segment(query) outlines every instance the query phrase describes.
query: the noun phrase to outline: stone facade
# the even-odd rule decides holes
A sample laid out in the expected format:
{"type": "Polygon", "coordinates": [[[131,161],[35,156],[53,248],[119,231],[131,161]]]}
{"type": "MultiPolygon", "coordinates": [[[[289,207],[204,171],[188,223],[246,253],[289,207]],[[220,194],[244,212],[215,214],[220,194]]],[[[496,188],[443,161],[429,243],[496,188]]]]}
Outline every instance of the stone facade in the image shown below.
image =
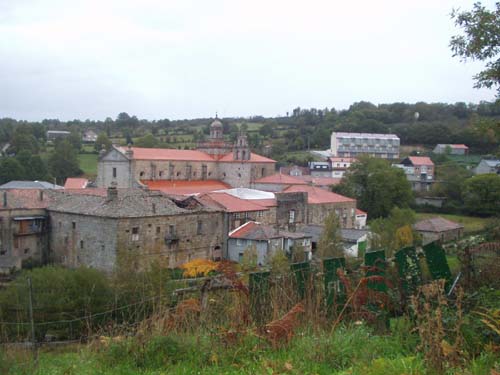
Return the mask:
{"type": "Polygon", "coordinates": [[[105,187],[132,188],[142,180],[181,180],[185,181],[194,180],[220,180],[234,187],[249,187],[252,181],[275,173],[275,161],[252,153],[245,135],[240,135],[233,146],[223,140],[221,121],[216,120],[212,123],[210,138],[206,141],[199,144],[197,150],[143,149],[130,147],[126,148],[114,147],[108,152],[104,152],[100,155],[98,163],[98,176],[96,182],[98,187],[105,187]]]}
{"type": "Polygon", "coordinates": [[[331,203],[313,204],[308,204],[308,217],[307,224],[324,225],[324,222],[331,212],[335,212],[336,213],[342,228],[355,228],[356,212],[356,204],[355,200],[350,202],[331,203]]]}

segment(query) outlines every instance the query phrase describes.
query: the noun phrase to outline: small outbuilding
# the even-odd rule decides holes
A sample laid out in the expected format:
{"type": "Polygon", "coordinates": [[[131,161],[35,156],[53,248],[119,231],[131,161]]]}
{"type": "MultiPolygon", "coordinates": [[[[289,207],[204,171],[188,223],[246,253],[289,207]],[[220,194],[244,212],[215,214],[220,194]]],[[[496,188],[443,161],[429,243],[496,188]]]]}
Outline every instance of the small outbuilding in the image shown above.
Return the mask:
{"type": "Polygon", "coordinates": [[[424,243],[426,243],[434,241],[447,242],[459,239],[463,234],[464,226],[460,224],[443,218],[439,217],[440,216],[422,220],[414,224],[414,229],[418,232],[423,236],[424,243]]]}

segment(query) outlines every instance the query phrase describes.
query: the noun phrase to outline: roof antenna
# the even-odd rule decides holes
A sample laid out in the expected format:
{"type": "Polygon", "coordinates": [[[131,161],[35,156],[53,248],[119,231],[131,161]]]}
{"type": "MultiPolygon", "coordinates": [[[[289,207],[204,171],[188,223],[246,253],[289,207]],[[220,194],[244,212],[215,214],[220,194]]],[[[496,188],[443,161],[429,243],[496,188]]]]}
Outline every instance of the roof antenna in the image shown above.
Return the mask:
{"type": "Polygon", "coordinates": [[[216,110],[215,118],[218,119],[218,114],[216,110]]]}

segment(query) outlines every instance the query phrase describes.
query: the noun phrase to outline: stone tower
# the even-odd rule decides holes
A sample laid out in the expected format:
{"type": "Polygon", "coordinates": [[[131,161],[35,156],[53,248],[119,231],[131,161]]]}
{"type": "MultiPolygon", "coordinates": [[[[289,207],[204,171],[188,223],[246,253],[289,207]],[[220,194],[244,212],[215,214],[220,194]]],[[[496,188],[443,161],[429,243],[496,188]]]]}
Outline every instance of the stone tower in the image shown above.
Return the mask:
{"type": "Polygon", "coordinates": [[[242,160],[240,161],[250,160],[251,156],[250,146],[249,148],[248,140],[246,135],[242,133],[240,133],[233,148],[233,159],[236,160],[242,160]]]}

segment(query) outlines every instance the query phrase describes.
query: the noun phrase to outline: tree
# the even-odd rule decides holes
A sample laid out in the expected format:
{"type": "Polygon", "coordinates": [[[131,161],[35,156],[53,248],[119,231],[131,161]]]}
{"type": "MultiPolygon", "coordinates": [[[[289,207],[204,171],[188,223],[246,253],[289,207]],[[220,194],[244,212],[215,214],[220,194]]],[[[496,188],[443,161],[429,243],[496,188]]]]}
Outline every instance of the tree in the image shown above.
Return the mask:
{"type": "Polygon", "coordinates": [[[19,161],[13,158],[6,158],[1,161],[0,166],[0,183],[3,184],[15,180],[23,180],[26,173],[23,167],[19,161]]]}
{"type": "Polygon", "coordinates": [[[450,161],[436,167],[436,178],[438,182],[433,187],[433,194],[441,197],[445,197],[450,201],[458,203],[462,203],[462,187],[465,180],[471,176],[471,172],[454,162],[450,161]]]}
{"type": "Polygon", "coordinates": [[[104,132],[101,132],[98,136],[94,145],[95,150],[98,152],[103,148],[107,151],[111,150],[112,144],[112,143],[104,132]]]}
{"type": "Polygon", "coordinates": [[[135,146],[139,147],[152,148],[157,147],[159,142],[158,141],[151,133],[149,133],[144,136],[140,138],[136,141],[135,146]]]}
{"type": "Polygon", "coordinates": [[[23,150],[16,155],[15,159],[21,164],[24,174],[22,179],[27,180],[49,180],[50,178],[46,164],[39,155],[33,155],[27,150],[23,150]]]}
{"type": "Polygon", "coordinates": [[[79,162],[76,151],[68,140],[64,140],[57,143],[54,150],[50,156],[49,161],[49,167],[52,174],[60,183],[64,182],[66,178],[80,175],[83,173],[79,167],[79,162]]]}
{"type": "Polygon", "coordinates": [[[410,209],[402,209],[394,207],[387,218],[379,218],[370,222],[370,228],[373,234],[374,234],[371,240],[371,246],[375,249],[385,249],[387,253],[392,255],[394,252],[405,246],[413,244],[417,235],[413,232],[412,225],[416,220],[416,214],[410,209]]]}
{"type": "Polygon", "coordinates": [[[358,162],[354,163],[346,174],[341,183],[332,188],[336,192],[357,199],[359,207],[363,210],[368,212],[370,218],[386,217],[394,207],[406,208],[413,202],[413,195],[410,184],[407,180],[403,170],[399,168],[392,167],[386,160],[369,157],[364,155],[359,158],[358,162]]]}
{"type": "MultiPolygon", "coordinates": [[[[478,88],[484,87],[491,88],[500,84],[500,58],[497,57],[500,52],[500,2],[496,2],[494,10],[487,10],[479,1],[473,5],[472,11],[461,11],[454,10],[452,13],[452,19],[454,19],[456,26],[463,30],[463,34],[452,37],[450,45],[454,55],[466,60],[470,59],[484,61],[486,69],[480,72],[474,77],[476,81],[475,87],[478,88]]],[[[500,95],[500,86],[497,90],[497,95],[500,95]]]]}
{"type": "Polygon", "coordinates": [[[324,228],[318,243],[318,254],[321,259],[335,257],[342,257],[344,254],[343,244],[341,235],[340,230],[340,224],[337,216],[335,212],[331,212],[326,219],[324,223],[324,228]]]}
{"type": "Polygon", "coordinates": [[[73,130],[67,139],[78,152],[81,150],[82,141],[80,133],[77,131],[73,130]]]}
{"type": "Polygon", "coordinates": [[[500,213],[500,175],[494,174],[481,174],[473,177],[464,182],[462,194],[464,200],[465,208],[471,213],[486,215],[494,215],[500,213]]]}

